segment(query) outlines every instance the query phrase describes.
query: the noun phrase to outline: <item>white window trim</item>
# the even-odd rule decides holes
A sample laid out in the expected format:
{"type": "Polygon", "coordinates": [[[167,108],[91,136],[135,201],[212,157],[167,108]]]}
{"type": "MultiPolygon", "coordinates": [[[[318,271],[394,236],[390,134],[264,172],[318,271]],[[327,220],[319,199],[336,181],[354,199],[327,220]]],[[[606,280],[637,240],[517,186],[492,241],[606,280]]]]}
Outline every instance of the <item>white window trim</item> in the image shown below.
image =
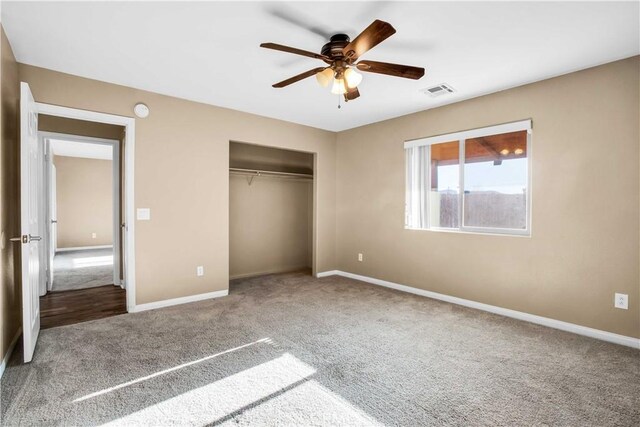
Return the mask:
{"type": "MultiPolygon", "coordinates": [[[[406,226],[404,229],[471,234],[482,234],[512,236],[531,237],[531,205],[532,183],[532,157],[531,153],[532,123],[531,119],[520,121],[446,134],[406,141],[404,145],[405,149],[431,145],[458,140],[460,157],[459,177],[459,196],[458,211],[460,226],[456,228],[432,227],[430,223],[430,213],[426,214],[426,228],[418,228],[406,226]],[[526,229],[510,229],[490,227],[474,227],[464,226],[464,167],[465,157],[464,144],[466,139],[527,130],[527,183],[526,206],[526,229]]],[[[427,189],[431,189],[430,150],[427,150],[427,164],[429,168],[427,175],[427,189]]],[[[431,207],[431,191],[428,190],[426,195],[427,199],[427,208],[431,207]]]]}
{"type": "Polygon", "coordinates": [[[475,129],[468,130],[422,138],[406,141],[404,144],[404,149],[446,142],[450,142],[456,140],[461,140],[480,137],[526,130],[531,134],[532,124],[531,119],[525,120],[475,129]]]}

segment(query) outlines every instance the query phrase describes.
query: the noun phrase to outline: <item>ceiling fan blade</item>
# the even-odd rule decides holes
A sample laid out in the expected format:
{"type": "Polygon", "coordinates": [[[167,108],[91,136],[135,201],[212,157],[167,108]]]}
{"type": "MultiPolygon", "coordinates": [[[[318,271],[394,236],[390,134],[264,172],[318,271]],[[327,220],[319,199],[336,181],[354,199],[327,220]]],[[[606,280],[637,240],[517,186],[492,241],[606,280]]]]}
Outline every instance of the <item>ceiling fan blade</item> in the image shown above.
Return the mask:
{"type": "Polygon", "coordinates": [[[329,63],[332,61],[329,58],[323,55],[303,50],[283,45],[272,43],[261,43],[260,47],[291,53],[304,56],[322,60],[329,63]]]}
{"type": "Polygon", "coordinates": [[[361,61],[356,64],[357,69],[361,71],[381,74],[412,79],[417,80],[424,76],[425,72],[424,68],[422,68],[404,65],[387,63],[374,61],[368,61],[361,61]]]}
{"type": "Polygon", "coordinates": [[[360,95],[358,88],[357,87],[355,88],[349,88],[347,89],[347,93],[344,94],[345,101],[349,102],[347,101],[353,100],[359,97],[360,95]]]}
{"type": "Polygon", "coordinates": [[[343,55],[348,58],[356,59],[366,52],[385,40],[396,32],[392,25],[386,22],[380,20],[376,20],[371,24],[360,34],[356,38],[343,48],[343,55]]]}
{"type": "Polygon", "coordinates": [[[331,37],[332,33],[325,28],[320,26],[311,19],[301,14],[295,12],[291,9],[287,9],[283,8],[283,3],[279,3],[277,6],[267,10],[271,15],[288,23],[304,29],[319,36],[324,40],[327,40],[331,37]]]}
{"type": "Polygon", "coordinates": [[[278,88],[282,88],[296,82],[312,76],[326,69],[328,67],[318,67],[295,76],[275,84],[271,87],[278,88]]]}

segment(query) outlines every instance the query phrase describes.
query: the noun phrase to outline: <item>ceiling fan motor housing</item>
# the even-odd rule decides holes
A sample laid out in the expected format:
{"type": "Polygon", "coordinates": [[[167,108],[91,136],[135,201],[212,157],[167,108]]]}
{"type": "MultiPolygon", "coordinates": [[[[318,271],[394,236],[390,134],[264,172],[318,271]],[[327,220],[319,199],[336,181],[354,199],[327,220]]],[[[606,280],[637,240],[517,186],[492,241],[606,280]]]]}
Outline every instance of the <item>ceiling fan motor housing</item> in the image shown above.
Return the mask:
{"type": "Polygon", "coordinates": [[[343,48],[349,44],[350,40],[349,36],[345,34],[336,34],[331,37],[329,42],[323,46],[321,51],[322,55],[326,56],[332,59],[339,59],[344,57],[343,52],[343,48]]]}

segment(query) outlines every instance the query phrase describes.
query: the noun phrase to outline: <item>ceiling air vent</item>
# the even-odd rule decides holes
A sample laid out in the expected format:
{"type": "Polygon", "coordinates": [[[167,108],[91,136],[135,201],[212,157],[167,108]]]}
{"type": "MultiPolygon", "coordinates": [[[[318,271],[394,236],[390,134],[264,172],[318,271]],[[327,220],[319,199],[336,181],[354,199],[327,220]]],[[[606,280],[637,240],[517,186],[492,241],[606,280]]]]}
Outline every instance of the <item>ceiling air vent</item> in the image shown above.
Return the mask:
{"type": "Polygon", "coordinates": [[[454,89],[449,85],[444,83],[429,88],[423,89],[423,93],[424,93],[432,97],[436,97],[454,92],[454,89]]]}

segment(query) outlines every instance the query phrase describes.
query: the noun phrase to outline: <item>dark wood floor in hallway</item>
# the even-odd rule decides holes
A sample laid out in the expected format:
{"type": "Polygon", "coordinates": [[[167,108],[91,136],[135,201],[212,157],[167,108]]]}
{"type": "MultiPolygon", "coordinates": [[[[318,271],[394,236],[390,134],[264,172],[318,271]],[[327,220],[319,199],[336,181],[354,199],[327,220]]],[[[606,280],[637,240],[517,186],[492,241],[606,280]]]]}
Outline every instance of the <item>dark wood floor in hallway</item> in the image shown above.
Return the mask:
{"type": "Polygon", "coordinates": [[[89,321],[126,313],[126,291],[116,286],[109,285],[93,288],[66,291],[50,292],[40,298],[41,322],[41,329],[89,321]]]}

